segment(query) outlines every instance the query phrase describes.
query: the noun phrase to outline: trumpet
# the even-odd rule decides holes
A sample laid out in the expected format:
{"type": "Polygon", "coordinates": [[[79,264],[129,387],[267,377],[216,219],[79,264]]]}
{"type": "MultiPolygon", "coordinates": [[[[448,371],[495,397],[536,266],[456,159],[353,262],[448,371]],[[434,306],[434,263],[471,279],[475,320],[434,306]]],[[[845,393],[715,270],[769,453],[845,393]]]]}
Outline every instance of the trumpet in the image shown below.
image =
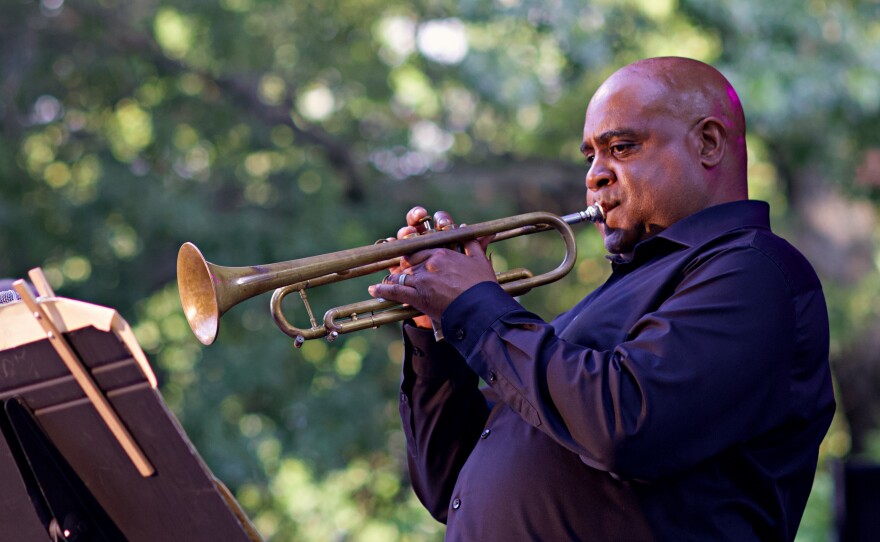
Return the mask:
{"type": "Polygon", "coordinates": [[[516,297],[532,289],[558,280],[570,272],[576,260],[576,245],[571,225],[583,222],[604,222],[604,212],[600,204],[594,204],[581,211],[563,216],[542,212],[527,213],[471,225],[432,229],[428,221],[426,233],[412,237],[283,262],[245,267],[226,267],[208,262],[196,246],[189,242],[182,244],[178,254],[177,269],[179,293],[185,316],[193,332],[201,343],[209,346],[217,338],[220,317],[237,303],[274,289],[270,304],[270,311],[276,324],[282,332],[293,338],[295,347],[301,347],[306,340],[324,337],[331,341],[341,334],[380,326],[420,315],[418,310],[389,301],[372,299],[332,308],[326,312],[322,323],[316,322],[305,290],[382,271],[398,265],[401,257],[426,249],[456,246],[481,237],[494,236],[493,243],[519,236],[554,230],[560,235],[565,246],[565,256],[555,269],[539,275],[523,268],[497,273],[496,278],[506,292],[516,297]],[[281,306],[282,300],[291,292],[298,292],[308,312],[310,327],[305,329],[294,327],[284,316],[281,306]]]}

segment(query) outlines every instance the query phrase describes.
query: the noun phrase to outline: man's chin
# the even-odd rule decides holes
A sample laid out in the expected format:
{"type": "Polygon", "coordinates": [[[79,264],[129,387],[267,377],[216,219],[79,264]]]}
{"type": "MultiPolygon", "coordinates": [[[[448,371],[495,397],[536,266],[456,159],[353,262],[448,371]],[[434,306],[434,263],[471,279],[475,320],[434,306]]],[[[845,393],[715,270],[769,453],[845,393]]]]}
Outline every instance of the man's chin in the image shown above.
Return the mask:
{"type": "Polygon", "coordinates": [[[604,244],[607,252],[612,255],[619,255],[624,256],[632,252],[633,248],[633,243],[626,239],[621,230],[611,230],[606,228],[604,232],[604,244]]]}

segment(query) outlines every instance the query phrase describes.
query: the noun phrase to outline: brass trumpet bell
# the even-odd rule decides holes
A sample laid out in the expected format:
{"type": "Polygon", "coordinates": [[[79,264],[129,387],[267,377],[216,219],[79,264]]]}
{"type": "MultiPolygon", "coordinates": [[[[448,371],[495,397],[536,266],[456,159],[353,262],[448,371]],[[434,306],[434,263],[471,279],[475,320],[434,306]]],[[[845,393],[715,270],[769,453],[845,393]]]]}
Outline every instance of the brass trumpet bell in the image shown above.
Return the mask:
{"type": "Polygon", "coordinates": [[[218,289],[218,283],[214,280],[223,280],[214,269],[218,267],[206,261],[201,252],[194,244],[187,242],[182,245],[179,251],[177,262],[178,287],[185,316],[194,334],[205,345],[211,344],[217,336],[220,318],[235,302],[227,303],[221,308],[221,296],[225,297],[229,289],[225,286],[218,289]]]}

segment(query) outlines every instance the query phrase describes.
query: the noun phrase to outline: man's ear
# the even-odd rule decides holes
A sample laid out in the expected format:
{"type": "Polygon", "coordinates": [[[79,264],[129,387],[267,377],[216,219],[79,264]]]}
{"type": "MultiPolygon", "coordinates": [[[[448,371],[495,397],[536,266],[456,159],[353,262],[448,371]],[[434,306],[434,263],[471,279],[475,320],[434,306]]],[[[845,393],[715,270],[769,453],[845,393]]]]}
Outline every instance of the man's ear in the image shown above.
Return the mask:
{"type": "Polygon", "coordinates": [[[727,132],[726,128],[722,121],[716,117],[706,117],[694,128],[699,139],[699,147],[701,162],[707,169],[712,168],[720,164],[726,152],[727,132]]]}

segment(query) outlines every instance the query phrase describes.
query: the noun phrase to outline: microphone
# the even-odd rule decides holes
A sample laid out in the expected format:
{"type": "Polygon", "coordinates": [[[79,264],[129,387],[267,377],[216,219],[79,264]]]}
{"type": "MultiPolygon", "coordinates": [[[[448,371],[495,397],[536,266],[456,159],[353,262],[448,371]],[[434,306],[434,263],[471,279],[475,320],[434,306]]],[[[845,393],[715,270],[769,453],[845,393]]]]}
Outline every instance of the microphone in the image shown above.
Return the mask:
{"type": "Polygon", "coordinates": [[[0,305],[11,303],[21,300],[21,298],[18,293],[13,290],[0,290],[0,305]]]}

